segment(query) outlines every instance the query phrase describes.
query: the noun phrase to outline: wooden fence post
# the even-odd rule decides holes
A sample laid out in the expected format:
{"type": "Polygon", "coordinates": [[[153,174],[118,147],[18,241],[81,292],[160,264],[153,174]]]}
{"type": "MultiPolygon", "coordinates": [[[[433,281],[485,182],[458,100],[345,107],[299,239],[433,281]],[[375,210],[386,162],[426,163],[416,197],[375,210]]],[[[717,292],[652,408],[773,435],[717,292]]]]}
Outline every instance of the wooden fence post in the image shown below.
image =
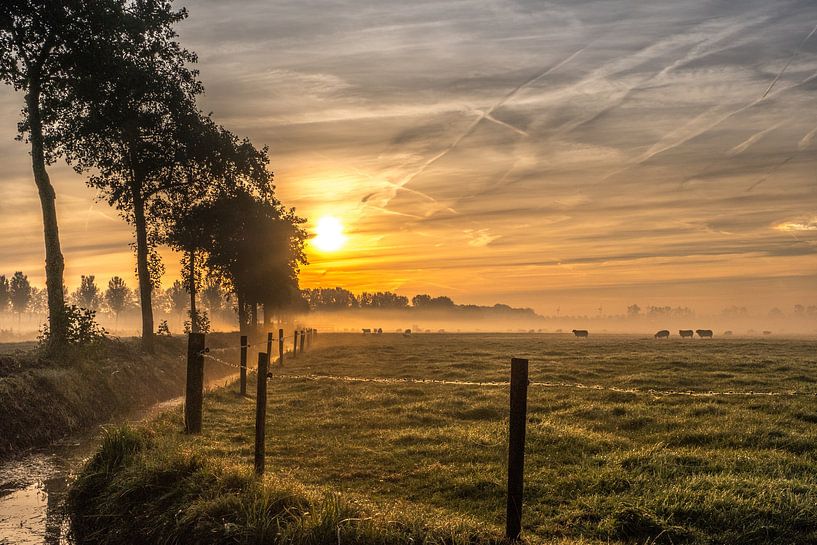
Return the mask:
{"type": "Polygon", "coordinates": [[[204,368],[205,337],[203,333],[190,333],[188,340],[187,371],[184,413],[185,433],[200,433],[202,426],[202,408],[203,402],[204,368]]]}
{"type": "Polygon", "coordinates": [[[283,367],[284,361],[284,331],[282,328],[278,330],[279,340],[278,338],[279,363],[281,367],[283,367]]]}
{"type": "Polygon", "coordinates": [[[267,353],[269,357],[269,366],[271,367],[273,359],[272,356],[273,334],[273,332],[268,332],[267,341],[267,353]]]}
{"type": "Polygon", "coordinates": [[[248,337],[245,334],[240,337],[240,395],[246,395],[247,383],[247,371],[248,337]]]}
{"type": "Polygon", "coordinates": [[[267,378],[269,359],[269,355],[259,351],[258,358],[257,385],[256,390],[256,411],[255,442],[254,463],[255,473],[259,476],[263,476],[265,468],[265,424],[267,400],[267,378]]]}
{"type": "Polygon", "coordinates": [[[300,352],[303,353],[304,351],[305,338],[306,334],[305,330],[301,330],[300,343],[300,352]]]}
{"type": "Polygon", "coordinates": [[[511,363],[509,438],[508,471],[508,490],[506,520],[506,538],[512,541],[520,540],[523,496],[524,468],[524,456],[526,424],[528,377],[528,359],[512,358],[511,363]]]}
{"type": "Polygon", "coordinates": [[[298,331],[296,328],[294,331],[293,357],[297,356],[298,340],[298,331]]]}

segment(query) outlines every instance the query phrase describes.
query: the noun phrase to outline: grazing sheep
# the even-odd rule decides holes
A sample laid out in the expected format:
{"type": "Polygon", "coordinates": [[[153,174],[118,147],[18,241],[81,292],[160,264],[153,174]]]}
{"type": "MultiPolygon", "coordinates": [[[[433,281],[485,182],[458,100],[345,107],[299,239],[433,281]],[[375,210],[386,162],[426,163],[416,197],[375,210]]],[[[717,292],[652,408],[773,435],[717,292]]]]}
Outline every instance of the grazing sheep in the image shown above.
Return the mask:
{"type": "Polygon", "coordinates": [[[404,338],[405,337],[408,337],[412,335],[412,330],[410,329],[405,329],[403,333],[404,338]]]}
{"type": "Polygon", "coordinates": [[[725,330],[723,334],[725,336],[732,336],[733,334],[734,333],[730,330],[725,330]]]}
{"type": "Polygon", "coordinates": [[[693,338],[694,334],[695,333],[691,330],[679,330],[679,335],[683,338],[693,338]]]}
{"type": "Polygon", "coordinates": [[[712,338],[713,334],[712,330],[697,329],[695,332],[697,333],[700,338],[712,338]]]}
{"type": "Polygon", "coordinates": [[[589,334],[590,333],[586,330],[578,330],[574,329],[572,331],[576,338],[587,338],[589,334]]]}
{"type": "Polygon", "coordinates": [[[661,330],[656,333],[655,332],[654,338],[658,339],[663,338],[669,338],[670,334],[671,333],[667,330],[661,330]]]}

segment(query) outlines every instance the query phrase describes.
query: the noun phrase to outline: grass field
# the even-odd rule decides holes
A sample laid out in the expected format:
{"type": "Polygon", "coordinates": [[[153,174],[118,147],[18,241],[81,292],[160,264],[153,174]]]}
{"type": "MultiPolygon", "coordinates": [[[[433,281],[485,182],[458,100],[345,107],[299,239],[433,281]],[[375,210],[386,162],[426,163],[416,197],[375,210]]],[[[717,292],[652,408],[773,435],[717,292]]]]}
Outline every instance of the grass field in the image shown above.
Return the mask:
{"type": "MultiPolygon", "coordinates": [[[[510,356],[530,358],[530,379],[523,534],[530,543],[815,543],[817,537],[817,344],[813,339],[770,339],[659,340],[634,336],[594,336],[585,340],[556,335],[459,335],[431,334],[412,337],[325,335],[314,351],[286,361],[270,381],[267,427],[268,488],[295,487],[309,498],[330,492],[377,520],[403,516],[460,537],[434,538],[444,542],[492,541],[503,530],[508,398],[508,385],[455,383],[508,381],[510,356]],[[379,378],[387,381],[343,380],[331,377],[379,378]]],[[[112,517],[134,506],[132,497],[150,505],[153,495],[125,494],[125,488],[192,459],[197,461],[187,476],[207,474],[223,494],[224,470],[241,476],[242,488],[255,486],[248,477],[253,453],[254,399],[238,397],[230,387],[206,398],[203,435],[191,439],[180,435],[180,413],[167,414],[151,424],[150,439],[114,471],[100,454],[79,479],[73,508],[76,521],[87,515],[112,517]]],[[[202,500],[199,514],[213,520],[225,515],[202,500]]],[[[216,495],[187,483],[188,493],[215,501],[216,495]]],[[[261,540],[256,527],[255,542],[300,542],[275,538],[274,531],[261,540]]],[[[379,541],[358,535],[357,543],[379,541]]]]}

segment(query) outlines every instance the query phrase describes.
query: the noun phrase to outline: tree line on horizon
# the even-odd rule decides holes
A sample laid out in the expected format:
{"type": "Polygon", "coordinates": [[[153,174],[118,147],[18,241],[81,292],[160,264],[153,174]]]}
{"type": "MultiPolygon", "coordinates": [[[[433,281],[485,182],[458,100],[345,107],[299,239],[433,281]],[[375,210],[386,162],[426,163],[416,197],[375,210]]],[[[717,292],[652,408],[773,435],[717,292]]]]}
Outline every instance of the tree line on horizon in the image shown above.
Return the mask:
{"type": "Polygon", "coordinates": [[[196,297],[207,281],[217,282],[234,296],[242,331],[257,321],[258,307],[263,306],[265,318],[291,303],[298,292],[297,270],[305,263],[303,219],[276,198],[267,147],[260,148],[230,132],[197,106],[204,89],[195,69],[196,55],[180,45],[174,26],[187,17],[187,12],[161,0],[8,0],[0,4],[0,79],[24,95],[18,138],[28,143],[43,216],[48,321],[44,329],[51,347],[65,345],[73,314],[64,285],[64,268],[55,203],[56,196],[47,168],[60,158],[87,177],[86,182],[133,227],[138,286],[135,292],[141,316],[143,346],[150,351],[155,330],[153,308],[164,270],[156,249],[161,244],[182,252],[182,285],[189,295],[191,328],[196,331],[205,317],[197,309],[196,297]]]}

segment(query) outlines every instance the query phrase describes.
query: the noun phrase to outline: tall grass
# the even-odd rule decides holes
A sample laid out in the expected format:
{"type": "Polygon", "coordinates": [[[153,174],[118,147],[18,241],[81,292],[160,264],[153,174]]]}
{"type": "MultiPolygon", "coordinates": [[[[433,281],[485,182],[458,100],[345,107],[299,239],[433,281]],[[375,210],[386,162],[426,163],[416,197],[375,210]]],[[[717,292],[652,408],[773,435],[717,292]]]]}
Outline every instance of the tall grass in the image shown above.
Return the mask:
{"type": "Polygon", "coordinates": [[[402,513],[375,511],[370,507],[335,493],[318,493],[290,480],[280,477],[256,478],[248,466],[216,463],[173,439],[157,438],[147,431],[124,427],[107,429],[100,448],[75,481],[67,498],[73,537],[83,544],[200,544],[235,543],[313,545],[333,543],[354,544],[385,544],[471,545],[497,543],[500,539],[484,529],[452,521],[431,526],[421,519],[402,513]]]}

